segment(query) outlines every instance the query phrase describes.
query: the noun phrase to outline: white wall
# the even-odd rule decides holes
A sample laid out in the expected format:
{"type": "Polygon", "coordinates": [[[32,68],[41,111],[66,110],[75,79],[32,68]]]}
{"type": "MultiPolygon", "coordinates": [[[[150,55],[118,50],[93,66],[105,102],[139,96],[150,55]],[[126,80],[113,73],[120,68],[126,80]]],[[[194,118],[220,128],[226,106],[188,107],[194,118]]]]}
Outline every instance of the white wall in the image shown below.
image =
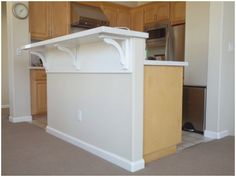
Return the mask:
{"type": "Polygon", "coordinates": [[[208,68],[207,93],[206,125],[206,134],[212,133],[218,136],[225,135],[229,134],[234,135],[234,2],[210,2],[210,14],[209,37],[209,45],[208,68]],[[232,47],[231,49],[230,44],[232,47]]]}
{"type": "MultiPolygon", "coordinates": [[[[10,113],[10,120],[14,120],[18,119],[19,120],[28,119],[31,117],[30,102],[30,94],[29,73],[29,56],[27,52],[23,52],[21,55],[17,55],[16,50],[23,45],[30,43],[29,36],[28,18],[23,20],[15,18],[12,12],[12,8],[15,2],[7,1],[7,22],[8,36],[7,34],[8,46],[9,78],[9,91],[10,113]]],[[[23,2],[27,5],[29,3],[23,2]]]]}
{"type": "Polygon", "coordinates": [[[186,2],[186,27],[185,32],[186,30],[185,39],[185,61],[189,62],[189,66],[185,67],[184,78],[184,84],[187,85],[195,85],[206,86],[207,84],[207,77],[208,55],[208,48],[209,14],[209,2],[186,2]]]}
{"type": "Polygon", "coordinates": [[[8,107],[9,105],[9,92],[8,69],[8,52],[7,47],[8,43],[7,38],[7,25],[6,8],[6,2],[1,2],[2,8],[1,15],[2,13],[2,20],[1,24],[2,26],[1,30],[2,28],[1,34],[2,36],[1,43],[2,41],[1,45],[2,49],[1,47],[2,52],[1,52],[2,68],[1,66],[2,72],[1,70],[2,77],[1,75],[2,83],[2,87],[1,93],[2,97],[1,101],[2,107],[8,107]]]}

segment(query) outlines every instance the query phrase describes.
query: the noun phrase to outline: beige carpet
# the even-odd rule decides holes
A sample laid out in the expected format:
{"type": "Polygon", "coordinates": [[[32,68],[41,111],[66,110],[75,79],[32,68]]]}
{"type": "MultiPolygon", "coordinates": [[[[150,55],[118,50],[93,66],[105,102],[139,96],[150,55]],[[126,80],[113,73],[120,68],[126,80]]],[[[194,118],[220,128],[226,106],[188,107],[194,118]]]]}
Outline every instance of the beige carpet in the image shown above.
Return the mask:
{"type": "Polygon", "coordinates": [[[6,118],[2,118],[2,175],[234,175],[234,137],[227,137],[222,139],[200,144],[184,150],[178,153],[147,164],[146,168],[135,173],[130,173],[112,164],[81,149],[54,137],[46,133],[45,130],[28,123],[10,123],[6,118]]]}

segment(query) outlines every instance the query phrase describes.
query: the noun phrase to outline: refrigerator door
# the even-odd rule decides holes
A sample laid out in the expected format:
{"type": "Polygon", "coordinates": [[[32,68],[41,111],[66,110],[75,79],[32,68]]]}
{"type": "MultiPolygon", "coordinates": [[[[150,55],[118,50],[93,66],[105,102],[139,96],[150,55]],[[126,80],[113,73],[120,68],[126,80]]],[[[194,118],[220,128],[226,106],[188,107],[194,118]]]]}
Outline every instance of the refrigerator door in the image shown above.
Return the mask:
{"type": "Polygon", "coordinates": [[[178,25],[171,27],[171,28],[169,32],[170,33],[169,38],[168,55],[168,59],[174,61],[184,61],[184,57],[185,41],[185,26],[183,23],[182,25],[178,25]]]}

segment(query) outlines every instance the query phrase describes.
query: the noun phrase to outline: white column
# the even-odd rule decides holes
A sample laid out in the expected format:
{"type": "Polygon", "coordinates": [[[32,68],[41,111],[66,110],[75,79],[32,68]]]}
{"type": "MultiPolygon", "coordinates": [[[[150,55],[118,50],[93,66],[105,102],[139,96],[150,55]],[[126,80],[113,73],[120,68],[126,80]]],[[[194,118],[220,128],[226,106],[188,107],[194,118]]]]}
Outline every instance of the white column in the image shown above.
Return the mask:
{"type": "Polygon", "coordinates": [[[233,134],[234,130],[234,41],[234,3],[224,2],[210,2],[210,16],[209,20],[210,24],[209,29],[209,44],[208,67],[207,94],[206,124],[205,136],[213,138],[221,138],[229,134],[233,134]]]}
{"type": "MultiPolygon", "coordinates": [[[[7,27],[8,35],[7,33],[8,47],[9,79],[9,93],[10,115],[10,121],[15,122],[27,121],[31,121],[30,98],[30,93],[29,70],[29,55],[27,52],[17,53],[17,49],[26,44],[30,42],[29,37],[29,27],[28,18],[22,20],[18,19],[14,16],[12,12],[12,8],[15,2],[7,2],[7,27]]],[[[27,6],[29,4],[24,2],[27,6]]]]}

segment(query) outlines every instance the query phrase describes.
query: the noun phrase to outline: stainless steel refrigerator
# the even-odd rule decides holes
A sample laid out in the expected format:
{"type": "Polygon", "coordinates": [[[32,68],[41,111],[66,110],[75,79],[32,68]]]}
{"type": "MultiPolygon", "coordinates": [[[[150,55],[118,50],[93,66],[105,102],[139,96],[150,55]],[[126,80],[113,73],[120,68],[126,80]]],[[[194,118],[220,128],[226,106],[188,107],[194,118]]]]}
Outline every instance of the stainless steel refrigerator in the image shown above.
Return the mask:
{"type": "Polygon", "coordinates": [[[159,60],[180,61],[184,61],[185,36],[185,24],[176,25],[172,26],[169,21],[164,21],[162,22],[156,23],[152,23],[145,26],[145,32],[149,33],[149,37],[146,42],[147,58],[147,59],[152,60],[159,60]]]}
{"type": "Polygon", "coordinates": [[[186,25],[183,24],[179,25],[171,26],[169,29],[168,43],[167,48],[167,60],[176,61],[184,61],[185,45],[185,26],[186,25]]]}

